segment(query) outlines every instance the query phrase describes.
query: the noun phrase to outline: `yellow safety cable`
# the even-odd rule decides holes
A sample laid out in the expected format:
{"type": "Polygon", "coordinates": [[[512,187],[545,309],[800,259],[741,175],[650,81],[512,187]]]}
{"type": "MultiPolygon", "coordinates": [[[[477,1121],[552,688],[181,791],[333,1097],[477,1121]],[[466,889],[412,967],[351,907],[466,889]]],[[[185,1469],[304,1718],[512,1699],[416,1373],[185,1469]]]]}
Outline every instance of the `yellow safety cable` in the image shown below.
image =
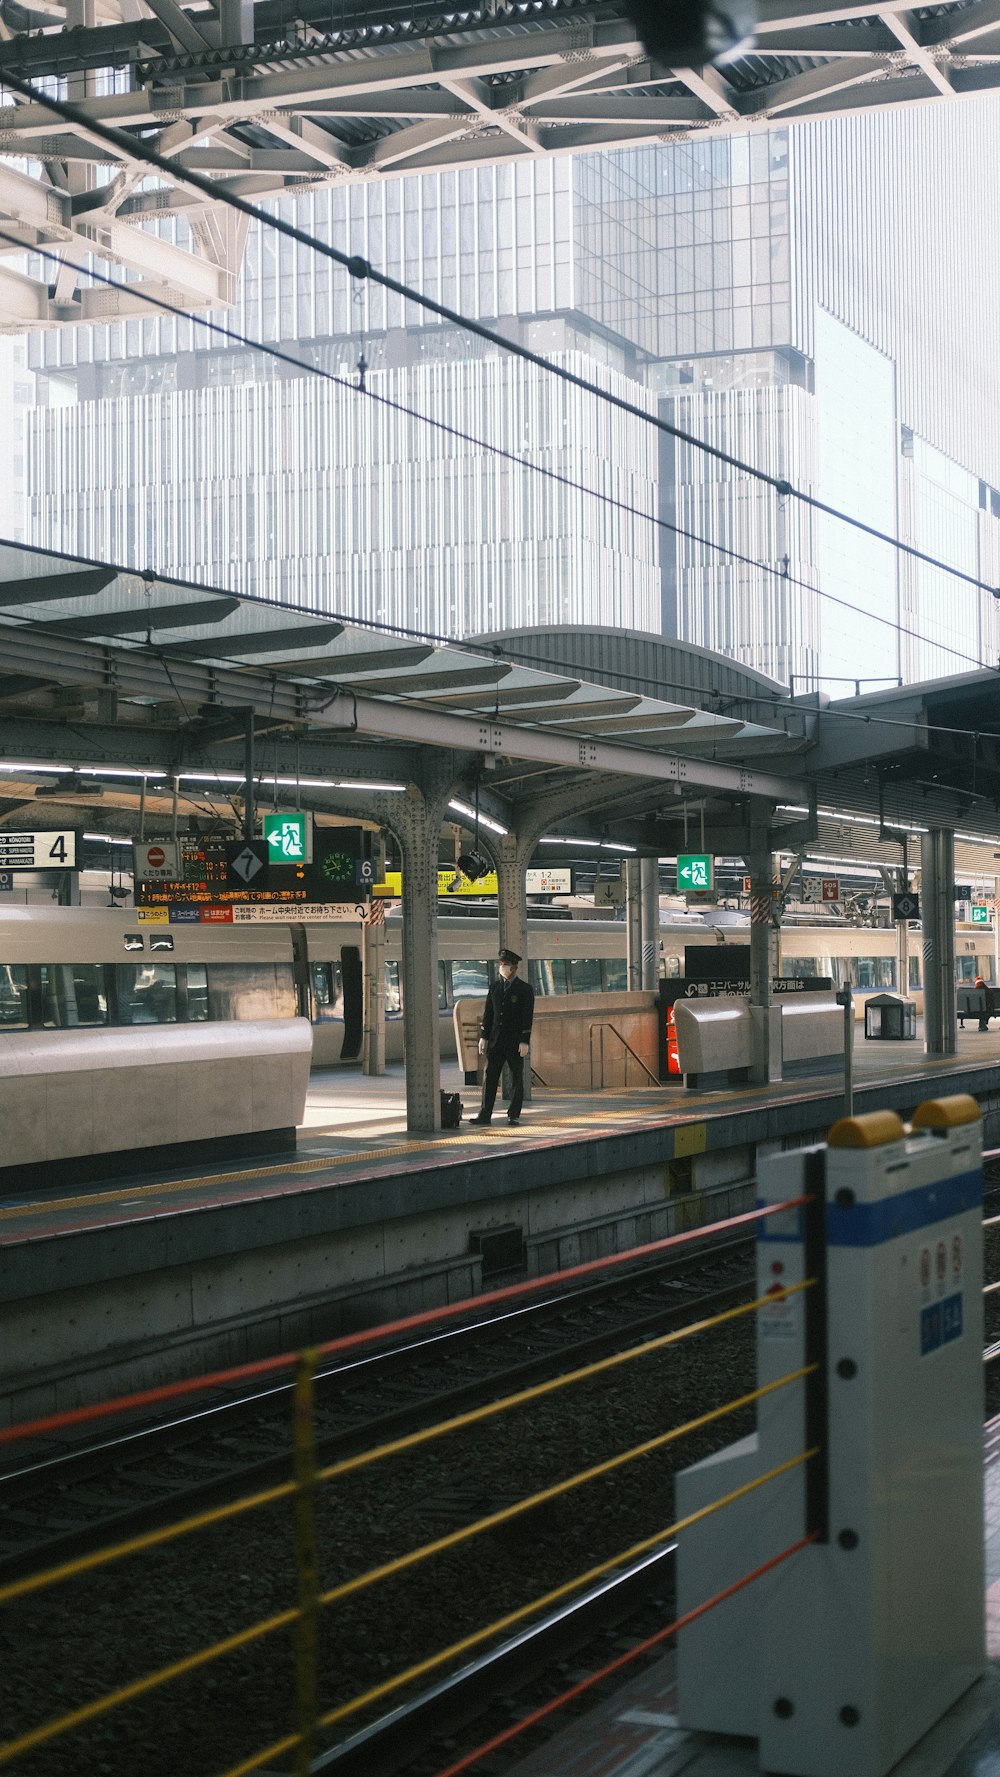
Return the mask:
{"type": "Polygon", "coordinates": [[[424,1560],[470,1540],[482,1533],[512,1520],[579,1487],[592,1480],[601,1477],[777,1390],[814,1372],[818,1366],[809,1365],[651,1439],[540,1491],[391,1561],[328,1590],[321,1595],[320,1603],[324,1606],[341,1600],[387,1578],[420,1564],[424,1560]]]}
{"type": "MultiPolygon", "coordinates": [[[[815,1456],[820,1447],[814,1446],[763,1475],[732,1491],[719,1500],[699,1509],[625,1551],[591,1569],[447,1648],[364,1693],[350,1702],[325,1713],[320,1719],[319,1726],[326,1728],[401,1688],[413,1680],[427,1675],[452,1659],[469,1651],[491,1637],[513,1626],[527,1617],[558,1602],[572,1592],[590,1584],[624,1563],[635,1559],[664,1541],[815,1456]]],[[[222,1777],[235,1777],[233,1772],[225,1772],[222,1777]]]]}
{"type": "MultiPolygon", "coordinates": [[[[814,1285],[815,1279],[807,1279],[666,1335],[481,1407],[321,1469],[316,1479],[324,1482],[419,1446],[458,1429],[480,1423],[511,1408],[525,1404],[659,1350],[761,1308],[786,1299],[814,1285]]],[[[0,1605],[163,1544],[290,1496],[297,1489],[294,1480],[211,1510],[0,1587],[0,1605]]]]}
{"type": "MultiPolygon", "coordinates": [[[[659,1436],[464,1528],[324,1593],[318,1600],[323,1606],[332,1603],[511,1519],[598,1476],[616,1468],[807,1375],[816,1366],[808,1366],[659,1436]]],[[[8,1763],[10,1758],[116,1708],[142,1694],[200,1667],[248,1642],[300,1621],[301,1611],[295,1608],[129,1685],[48,1724],[17,1741],[0,1746],[0,1766],[8,1763]]],[[[300,1746],[302,1735],[294,1735],[288,1744],[300,1746]]],[[[653,1546],[659,1536],[644,1546],[653,1546]]]]}

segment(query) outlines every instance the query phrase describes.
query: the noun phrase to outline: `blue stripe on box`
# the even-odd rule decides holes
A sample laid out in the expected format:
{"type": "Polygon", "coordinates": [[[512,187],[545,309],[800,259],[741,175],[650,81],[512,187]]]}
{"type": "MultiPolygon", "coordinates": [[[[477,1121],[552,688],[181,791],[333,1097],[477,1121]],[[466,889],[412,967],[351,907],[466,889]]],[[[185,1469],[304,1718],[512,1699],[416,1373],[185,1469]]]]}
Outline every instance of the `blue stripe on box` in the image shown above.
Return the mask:
{"type": "Polygon", "coordinates": [[[875,1246],[982,1207],[982,1173],[978,1169],[907,1191],[871,1204],[856,1203],[846,1208],[830,1201],[825,1212],[828,1245],[846,1247],[875,1246]]]}

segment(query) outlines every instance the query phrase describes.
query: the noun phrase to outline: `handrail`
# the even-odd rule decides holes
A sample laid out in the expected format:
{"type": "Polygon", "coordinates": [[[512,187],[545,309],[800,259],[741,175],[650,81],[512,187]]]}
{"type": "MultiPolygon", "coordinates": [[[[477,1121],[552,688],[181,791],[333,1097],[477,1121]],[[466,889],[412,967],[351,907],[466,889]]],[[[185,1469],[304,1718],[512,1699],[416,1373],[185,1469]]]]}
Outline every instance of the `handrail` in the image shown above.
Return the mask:
{"type": "MultiPolygon", "coordinates": [[[[596,1020],[589,1025],[589,1033],[591,1044],[591,1062],[593,1058],[593,1035],[595,1030],[610,1030],[655,1086],[661,1085],[658,1076],[654,1074],[615,1025],[609,1020],[596,1020]]],[[[593,1066],[591,1066],[591,1079],[593,1085],[593,1066]]]]}

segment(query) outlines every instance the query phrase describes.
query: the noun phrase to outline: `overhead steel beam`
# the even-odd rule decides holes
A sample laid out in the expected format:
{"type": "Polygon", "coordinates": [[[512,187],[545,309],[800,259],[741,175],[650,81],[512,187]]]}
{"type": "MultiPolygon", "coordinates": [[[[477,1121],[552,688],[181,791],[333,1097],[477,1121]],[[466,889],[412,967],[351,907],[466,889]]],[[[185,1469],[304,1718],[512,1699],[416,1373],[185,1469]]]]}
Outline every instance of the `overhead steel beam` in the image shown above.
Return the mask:
{"type": "Polygon", "coordinates": [[[788,802],[802,799],[802,780],[697,758],[656,753],[615,743],[518,727],[508,720],[470,716],[387,701],[336,688],[302,686],[281,677],[280,666],[267,680],[238,667],[200,665],[178,654],[163,660],[142,650],[70,642],[52,634],[0,628],[0,646],[8,671],[46,672],[79,690],[115,688],[120,699],[173,697],[191,711],[206,706],[252,709],[275,722],[306,723],[317,730],[362,735],[416,748],[450,748],[475,755],[526,759],[573,772],[608,771],[618,775],[788,802]]]}
{"type": "Polygon", "coordinates": [[[1000,0],[964,0],[928,18],[906,0],[760,0],[757,38],[745,70],[666,66],[650,58],[616,0],[571,0],[522,22],[519,13],[481,1],[453,20],[408,18],[405,39],[393,8],[371,10],[362,25],[337,33],[321,0],[300,0],[293,35],[273,0],[108,0],[103,13],[115,22],[76,30],[80,0],[27,0],[28,30],[0,32],[0,79],[58,76],[80,105],[74,122],[57,119],[41,98],[0,107],[0,155],[44,162],[45,178],[0,167],[0,255],[39,245],[58,258],[51,277],[21,281],[20,268],[4,274],[1,328],[18,331],[149,313],[148,297],[194,312],[233,304],[246,231],[221,228],[227,196],[272,198],[318,184],[484,166],[696,136],[701,131],[760,131],[773,125],[1000,91],[1000,0]],[[161,190],[137,190],[149,176],[145,161],[96,134],[103,123],[156,143],[172,163],[161,190]],[[142,218],[190,213],[196,251],[185,252],[134,223],[142,218]],[[93,289],[80,276],[90,256],[131,273],[127,288],[93,289]],[[87,92],[96,69],[129,68],[129,92],[87,92]],[[183,184],[186,171],[212,179],[217,199],[183,184]],[[89,164],[111,166],[115,176],[98,188],[86,172],[89,164]]]}

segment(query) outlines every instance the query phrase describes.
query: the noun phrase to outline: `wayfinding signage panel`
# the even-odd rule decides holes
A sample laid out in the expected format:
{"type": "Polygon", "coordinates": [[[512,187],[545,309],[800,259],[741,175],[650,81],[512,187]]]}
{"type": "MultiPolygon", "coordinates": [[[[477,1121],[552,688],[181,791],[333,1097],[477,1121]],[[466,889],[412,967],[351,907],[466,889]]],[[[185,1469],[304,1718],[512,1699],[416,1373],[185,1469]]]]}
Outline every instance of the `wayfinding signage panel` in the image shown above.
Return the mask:
{"type": "Polygon", "coordinates": [[[277,864],[312,863],[312,816],[302,812],[280,813],[274,812],[263,816],[263,836],[270,860],[277,864]]]}
{"type": "Polygon", "coordinates": [[[971,922],[975,925],[988,925],[989,921],[989,907],[985,904],[973,903],[971,910],[971,922]]]}
{"type": "Polygon", "coordinates": [[[21,870],[38,870],[76,868],[76,832],[71,830],[24,832],[0,831],[0,869],[21,870]]]}
{"type": "MultiPolygon", "coordinates": [[[[135,848],[135,906],[175,906],[223,908],[241,903],[299,909],[329,903],[352,904],[366,900],[371,891],[370,873],[362,870],[365,834],[354,828],[331,828],[318,831],[312,859],[297,861],[288,856],[276,861],[270,839],[204,840],[188,836],[173,848],[166,841],[135,848]]],[[[270,817],[280,822],[275,831],[280,843],[310,850],[311,818],[299,815],[270,817]],[[280,825],[290,821],[306,823],[293,829],[280,825]]]]}

